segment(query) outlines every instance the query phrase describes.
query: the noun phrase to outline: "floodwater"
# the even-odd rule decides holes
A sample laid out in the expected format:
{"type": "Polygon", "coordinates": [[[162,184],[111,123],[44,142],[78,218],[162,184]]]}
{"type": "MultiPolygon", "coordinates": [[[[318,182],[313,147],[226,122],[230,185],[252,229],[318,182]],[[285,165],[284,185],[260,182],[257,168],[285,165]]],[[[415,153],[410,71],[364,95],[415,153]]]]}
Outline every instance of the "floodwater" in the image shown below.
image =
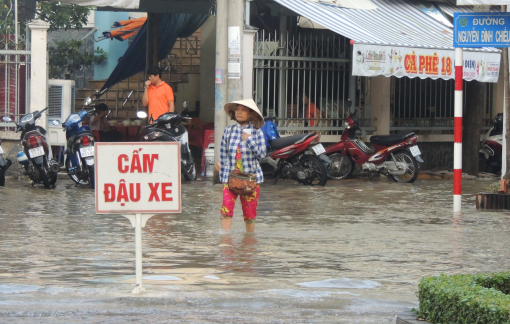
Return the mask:
{"type": "Polygon", "coordinates": [[[76,187],[66,178],[60,176],[55,190],[46,190],[39,186],[32,187],[25,181],[8,180],[5,188],[0,187],[0,323],[182,323],[395,323],[396,314],[418,306],[416,292],[420,277],[441,274],[488,272],[507,270],[510,266],[510,213],[506,211],[476,211],[474,193],[484,190],[491,183],[478,181],[463,181],[463,214],[454,216],[452,212],[452,180],[419,180],[414,184],[397,184],[383,178],[370,183],[363,179],[328,182],[325,187],[306,187],[291,181],[282,181],[275,185],[270,181],[262,186],[258,220],[255,235],[245,234],[239,205],[236,210],[231,234],[222,234],[219,230],[219,211],[221,203],[221,186],[205,181],[182,184],[183,210],[182,214],[162,214],[152,217],[143,230],[143,261],[145,294],[131,295],[134,284],[134,230],[127,219],[118,215],[94,215],[93,191],[85,187],[76,187]]]}

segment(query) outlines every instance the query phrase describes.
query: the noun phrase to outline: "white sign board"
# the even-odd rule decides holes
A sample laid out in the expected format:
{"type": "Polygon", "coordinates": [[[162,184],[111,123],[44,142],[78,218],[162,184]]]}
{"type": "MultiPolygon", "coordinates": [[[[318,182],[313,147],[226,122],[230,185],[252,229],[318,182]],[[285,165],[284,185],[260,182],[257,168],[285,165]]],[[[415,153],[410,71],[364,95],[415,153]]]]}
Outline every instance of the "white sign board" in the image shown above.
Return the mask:
{"type": "Polygon", "coordinates": [[[180,142],[157,142],[143,143],[133,142],[131,143],[95,143],[95,168],[96,214],[113,213],[131,214],[150,213],[181,213],[180,142]]]}
{"type": "Polygon", "coordinates": [[[241,52],[240,45],[241,47],[240,38],[241,38],[240,33],[240,27],[238,26],[231,26],[229,27],[228,28],[228,42],[229,54],[241,54],[241,52]]]}

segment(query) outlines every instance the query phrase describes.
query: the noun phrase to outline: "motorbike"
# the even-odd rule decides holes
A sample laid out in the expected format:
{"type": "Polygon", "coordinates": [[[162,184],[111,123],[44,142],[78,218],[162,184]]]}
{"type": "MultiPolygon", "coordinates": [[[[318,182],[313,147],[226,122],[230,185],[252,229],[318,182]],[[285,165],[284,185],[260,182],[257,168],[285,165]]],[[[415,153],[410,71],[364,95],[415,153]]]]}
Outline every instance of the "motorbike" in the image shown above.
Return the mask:
{"type": "Polygon", "coordinates": [[[346,117],[345,126],[341,136],[341,141],[327,148],[326,153],[332,161],[328,166],[328,176],[334,179],[345,179],[352,175],[356,164],[364,170],[372,172],[370,179],[376,174],[385,174],[397,182],[411,183],[415,181],[418,175],[419,169],[419,163],[423,163],[420,150],[416,144],[418,136],[413,133],[403,134],[371,136],[370,141],[374,148],[370,148],[362,141],[356,137],[356,132],[361,130],[359,126],[359,121],[355,112],[346,117]]]}
{"type": "Polygon", "coordinates": [[[497,173],[501,171],[502,163],[502,154],[503,132],[503,113],[498,113],[493,121],[493,127],[487,131],[481,143],[481,147],[479,151],[479,171],[497,173]]]}
{"type": "MultiPolygon", "coordinates": [[[[45,137],[46,131],[42,126],[36,126],[36,122],[48,108],[46,108],[41,111],[35,111],[22,116],[19,123],[15,123],[16,127],[16,133],[20,131],[22,132],[20,139],[24,149],[18,153],[17,159],[20,164],[24,166],[26,175],[33,181],[32,185],[42,182],[45,188],[48,189],[54,186],[57,180],[57,174],[60,168],[58,162],[50,158],[50,147],[45,137]]],[[[5,122],[13,121],[8,117],[2,117],[5,122]]]]}
{"type": "MultiPolygon", "coordinates": [[[[95,178],[94,159],[95,153],[94,144],[96,141],[96,137],[91,131],[89,126],[83,125],[83,121],[88,119],[94,112],[96,108],[92,108],[89,112],[83,110],[77,113],[70,114],[62,125],[63,129],[66,133],[66,137],[68,146],[65,152],[65,167],[68,175],[76,185],[89,183],[90,188],[95,189],[95,178]]],[[[91,102],[88,97],[85,101],[85,105],[89,105],[91,102]]]]}
{"type": "MultiPolygon", "coordinates": [[[[159,116],[155,121],[151,119],[149,125],[144,127],[144,134],[141,138],[141,141],[150,142],[156,141],[171,142],[181,142],[181,173],[187,181],[192,181],[196,180],[197,176],[195,164],[188,143],[188,134],[186,129],[182,124],[183,119],[191,119],[183,116],[181,114],[173,112],[169,112],[159,116]]],[[[143,111],[136,115],[140,118],[144,118],[147,116],[143,111]]]]}
{"type": "Polygon", "coordinates": [[[5,186],[5,173],[10,166],[12,165],[12,161],[10,159],[4,158],[4,152],[1,145],[2,143],[1,138],[0,141],[0,186],[5,186]]]}
{"type": "Polygon", "coordinates": [[[321,136],[315,132],[304,134],[299,134],[281,138],[272,139],[270,146],[265,158],[258,160],[264,175],[276,177],[275,183],[280,179],[293,179],[305,185],[318,185],[325,186],[327,179],[327,171],[324,164],[331,162],[328,157],[324,155],[325,149],[319,142],[321,136]]]}

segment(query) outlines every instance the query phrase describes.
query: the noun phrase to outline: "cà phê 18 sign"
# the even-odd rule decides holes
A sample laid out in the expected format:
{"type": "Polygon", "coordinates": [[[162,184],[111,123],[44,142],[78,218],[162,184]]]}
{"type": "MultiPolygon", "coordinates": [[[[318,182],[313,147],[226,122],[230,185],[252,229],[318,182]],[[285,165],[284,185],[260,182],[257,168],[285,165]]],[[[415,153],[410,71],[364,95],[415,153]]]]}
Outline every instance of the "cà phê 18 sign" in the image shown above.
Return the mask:
{"type": "Polygon", "coordinates": [[[96,169],[95,175],[96,181],[96,213],[177,213],[181,212],[180,177],[180,145],[176,142],[156,142],[152,143],[96,143],[95,165],[96,169]]]}

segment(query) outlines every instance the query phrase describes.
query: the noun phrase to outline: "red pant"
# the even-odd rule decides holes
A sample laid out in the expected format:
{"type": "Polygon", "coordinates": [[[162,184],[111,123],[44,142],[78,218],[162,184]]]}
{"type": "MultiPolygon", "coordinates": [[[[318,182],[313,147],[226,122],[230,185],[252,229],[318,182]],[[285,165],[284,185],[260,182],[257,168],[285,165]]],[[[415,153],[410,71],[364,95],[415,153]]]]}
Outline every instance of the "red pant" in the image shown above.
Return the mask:
{"type": "MultiPolygon", "coordinates": [[[[254,221],[257,215],[257,207],[258,201],[260,194],[260,188],[258,184],[256,188],[252,195],[241,196],[240,198],[242,206],[244,221],[254,221]]],[[[233,217],[233,212],[234,208],[238,195],[233,193],[228,189],[228,185],[224,183],[223,192],[223,204],[221,210],[221,215],[228,217],[233,217]]]]}

